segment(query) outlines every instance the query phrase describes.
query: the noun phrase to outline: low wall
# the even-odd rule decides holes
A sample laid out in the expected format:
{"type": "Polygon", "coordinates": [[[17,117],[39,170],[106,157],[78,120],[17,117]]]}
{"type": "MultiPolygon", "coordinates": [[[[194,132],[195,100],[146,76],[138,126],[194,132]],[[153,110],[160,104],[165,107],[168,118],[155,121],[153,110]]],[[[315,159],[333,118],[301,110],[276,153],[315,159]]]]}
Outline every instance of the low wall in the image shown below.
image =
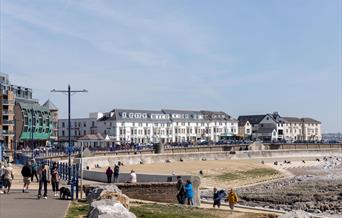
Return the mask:
{"type": "MultiPolygon", "coordinates": [[[[201,160],[205,158],[207,160],[214,160],[237,159],[250,159],[261,158],[284,157],[319,156],[323,156],[342,155],[342,149],[338,148],[336,149],[304,149],[275,150],[246,151],[236,151],[232,153],[227,151],[213,152],[195,152],[191,153],[157,154],[146,154],[126,155],[116,156],[118,155],[95,157],[88,157],[83,159],[84,165],[84,169],[87,165],[91,169],[98,165],[103,168],[104,167],[113,166],[119,161],[127,165],[139,164],[142,162],[145,164],[157,163],[174,162],[178,162],[181,160],[185,161],[197,160],[201,160]]],[[[81,162],[78,158],[73,161],[76,162],[81,162]]]]}
{"type": "MultiPolygon", "coordinates": [[[[117,185],[122,192],[122,193],[126,195],[130,198],[144,200],[160,202],[167,203],[178,203],[176,198],[177,192],[176,184],[177,183],[174,182],[170,183],[146,183],[128,184],[130,183],[123,184],[119,184],[117,185]]],[[[198,203],[197,201],[196,205],[200,205],[198,203]]]]}
{"type": "MultiPolygon", "coordinates": [[[[121,191],[129,197],[144,200],[148,200],[169,203],[177,203],[176,196],[177,192],[175,184],[177,180],[176,176],[166,175],[141,174],[137,174],[137,183],[133,184],[129,183],[125,183],[129,180],[129,173],[121,173],[118,178],[118,187],[123,190],[121,191]],[[159,200],[160,196],[164,196],[165,195],[171,195],[163,200],[164,201],[159,200]],[[136,189],[139,192],[134,193],[136,189]],[[145,192],[143,188],[147,188],[145,192]],[[154,185],[156,189],[153,190],[154,185]]],[[[194,197],[194,204],[199,206],[200,202],[200,194],[199,190],[200,182],[200,178],[195,176],[180,175],[184,181],[189,180],[193,183],[194,197]]],[[[83,170],[83,179],[94,181],[106,183],[107,179],[105,172],[100,172],[87,170],[83,170]]]]}

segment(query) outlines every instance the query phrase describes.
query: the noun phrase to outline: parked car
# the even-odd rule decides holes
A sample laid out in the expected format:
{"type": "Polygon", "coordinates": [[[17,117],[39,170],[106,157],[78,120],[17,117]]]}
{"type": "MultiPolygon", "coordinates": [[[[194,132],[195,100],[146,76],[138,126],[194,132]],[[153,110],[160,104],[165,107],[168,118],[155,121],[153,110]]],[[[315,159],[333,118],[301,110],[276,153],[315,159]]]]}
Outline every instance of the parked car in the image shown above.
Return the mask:
{"type": "Polygon", "coordinates": [[[202,141],[197,144],[199,145],[208,145],[210,143],[207,141],[202,141]]]}

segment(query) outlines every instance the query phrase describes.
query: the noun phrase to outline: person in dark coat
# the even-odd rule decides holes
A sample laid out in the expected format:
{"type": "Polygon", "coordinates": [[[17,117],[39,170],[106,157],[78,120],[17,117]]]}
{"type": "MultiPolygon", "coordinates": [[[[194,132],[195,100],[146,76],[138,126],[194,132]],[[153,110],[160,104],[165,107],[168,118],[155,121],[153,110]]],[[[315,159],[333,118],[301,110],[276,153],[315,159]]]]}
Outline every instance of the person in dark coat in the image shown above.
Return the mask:
{"type": "Polygon", "coordinates": [[[120,169],[119,165],[116,164],[114,167],[114,183],[117,183],[118,181],[119,173],[120,169]]]}
{"type": "Polygon", "coordinates": [[[24,193],[24,192],[28,193],[29,192],[28,190],[30,183],[30,181],[32,173],[32,168],[30,164],[30,162],[27,162],[23,167],[21,171],[22,177],[23,175],[23,183],[24,183],[22,192],[24,193]]]}
{"type": "Polygon", "coordinates": [[[221,202],[221,193],[216,189],[218,188],[214,188],[213,201],[213,205],[214,209],[216,205],[219,209],[220,208],[221,202]]]}
{"type": "Polygon", "coordinates": [[[112,171],[111,167],[108,167],[106,171],[107,179],[107,183],[111,183],[111,181],[113,174],[113,169],[112,171]]]}
{"type": "Polygon", "coordinates": [[[177,199],[179,204],[184,204],[185,202],[185,193],[184,184],[182,178],[179,176],[177,176],[177,191],[178,189],[177,195],[177,199]]]}
{"type": "Polygon", "coordinates": [[[49,173],[48,168],[46,164],[44,164],[39,168],[38,173],[39,181],[38,198],[39,200],[41,197],[42,188],[44,188],[44,192],[43,197],[45,199],[47,199],[47,184],[49,181],[49,173]]]}

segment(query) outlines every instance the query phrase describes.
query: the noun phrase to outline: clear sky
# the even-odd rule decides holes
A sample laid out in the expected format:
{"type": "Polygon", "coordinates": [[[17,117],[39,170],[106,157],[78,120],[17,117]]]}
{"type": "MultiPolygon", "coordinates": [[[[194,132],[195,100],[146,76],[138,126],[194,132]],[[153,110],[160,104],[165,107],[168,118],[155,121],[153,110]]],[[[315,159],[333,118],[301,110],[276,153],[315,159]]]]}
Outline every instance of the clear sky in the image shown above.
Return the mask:
{"type": "Polygon", "coordinates": [[[49,98],[60,108],[61,117],[67,117],[67,99],[65,95],[50,92],[52,88],[63,89],[70,83],[74,89],[88,89],[89,93],[72,96],[72,116],[77,117],[85,117],[90,112],[100,111],[107,112],[114,108],[158,109],[162,108],[185,109],[201,109],[222,110],[235,117],[245,114],[257,114],[277,111],[283,116],[312,117],[323,122],[323,132],[342,132],[342,68],[341,64],[342,0],[336,0],[234,0],[173,0],[119,1],[91,0],[87,1],[65,0],[1,0],[1,64],[0,71],[9,74],[12,83],[32,88],[35,96],[42,103],[49,98]]]}

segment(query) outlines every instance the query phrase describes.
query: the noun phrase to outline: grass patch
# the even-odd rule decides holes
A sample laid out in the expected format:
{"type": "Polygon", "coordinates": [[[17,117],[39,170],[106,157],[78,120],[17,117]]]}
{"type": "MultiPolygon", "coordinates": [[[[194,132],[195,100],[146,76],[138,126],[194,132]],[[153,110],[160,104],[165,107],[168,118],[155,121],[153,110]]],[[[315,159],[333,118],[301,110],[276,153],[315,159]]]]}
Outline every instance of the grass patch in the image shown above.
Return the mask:
{"type": "Polygon", "coordinates": [[[80,201],[78,202],[74,201],[70,204],[68,212],[65,218],[80,218],[87,217],[87,215],[90,209],[90,205],[86,202],[82,202],[80,201]]]}
{"type": "Polygon", "coordinates": [[[225,172],[225,173],[218,175],[213,176],[220,180],[230,181],[234,180],[238,180],[250,178],[256,178],[260,177],[273,176],[278,174],[280,173],[276,170],[271,168],[256,168],[251,170],[243,171],[225,172]]]}
{"type": "Polygon", "coordinates": [[[206,209],[187,207],[175,205],[153,204],[136,204],[131,206],[130,211],[134,213],[138,218],[197,218],[221,218],[230,217],[253,218],[266,218],[277,217],[275,216],[270,216],[263,214],[244,213],[234,212],[232,215],[230,211],[219,210],[215,209],[206,209]]]}

